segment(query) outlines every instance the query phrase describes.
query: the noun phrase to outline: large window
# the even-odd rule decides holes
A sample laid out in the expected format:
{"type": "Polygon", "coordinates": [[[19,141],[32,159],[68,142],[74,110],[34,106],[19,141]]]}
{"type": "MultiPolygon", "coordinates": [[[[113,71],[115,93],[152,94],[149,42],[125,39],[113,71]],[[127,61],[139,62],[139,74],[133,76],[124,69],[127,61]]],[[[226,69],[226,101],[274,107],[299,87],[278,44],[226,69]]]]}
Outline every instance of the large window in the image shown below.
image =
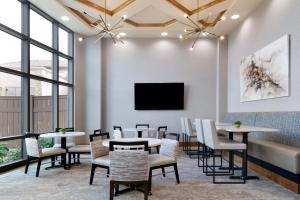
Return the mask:
{"type": "Polygon", "coordinates": [[[14,166],[24,160],[26,153],[24,146],[24,134],[26,131],[37,132],[43,132],[54,131],[56,127],[73,127],[73,49],[73,32],[37,8],[26,0],[1,0],[0,3],[0,125],[0,170],[14,166]]]}

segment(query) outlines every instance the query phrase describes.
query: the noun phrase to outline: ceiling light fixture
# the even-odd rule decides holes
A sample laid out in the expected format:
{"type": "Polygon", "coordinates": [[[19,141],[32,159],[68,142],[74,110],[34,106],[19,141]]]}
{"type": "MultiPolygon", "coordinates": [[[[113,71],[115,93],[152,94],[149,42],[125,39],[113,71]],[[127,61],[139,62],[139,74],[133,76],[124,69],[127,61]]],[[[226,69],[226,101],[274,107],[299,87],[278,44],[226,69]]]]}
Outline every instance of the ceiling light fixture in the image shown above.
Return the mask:
{"type": "Polygon", "coordinates": [[[168,35],[168,33],[167,32],[163,32],[160,34],[164,37],[168,35]]]}
{"type": "Polygon", "coordinates": [[[232,15],[231,18],[232,20],[236,20],[240,18],[240,15],[236,14],[232,15]]]}
{"type": "Polygon", "coordinates": [[[71,19],[67,16],[61,16],[61,19],[64,21],[69,21],[71,19]]]}
{"type": "Polygon", "coordinates": [[[225,36],[221,35],[220,38],[220,40],[224,40],[225,38],[225,36]]]}
{"type": "Polygon", "coordinates": [[[78,37],[78,41],[81,42],[83,41],[83,37],[78,37]]]}
{"type": "MultiPolygon", "coordinates": [[[[205,36],[203,37],[210,36],[215,38],[219,38],[219,36],[207,30],[210,27],[207,25],[201,25],[198,23],[199,19],[199,12],[197,12],[197,21],[192,20],[186,13],[182,16],[188,20],[188,23],[177,20],[180,23],[188,27],[184,29],[184,34],[180,35],[179,38],[184,40],[190,38],[194,38],[193,44],[192,45],[190,49],[190,51],[193,51],[193,49],[196,43],[201,36],[205,36]]],[[[197,2],[197,8],[199,8],[199,0],[197,2]]],[[[212,14],[209,14],[208,18],[212,16],[212,14]]],[[[221,20],[221,19],[222,18],[218,19],[221,20]]]]}
{"type": "Polygon", "coordinates": [[[106,7],[106,0],[105,1],[105,8],[104,17],[101,16],[101,14],[99,14],[99,18],[98,19],[93,17],[86,12],[83,12],[86,17],[92,22],[91,24],[95,29],[99,31],[99,32],[95,35],[99,37],[95,40],[97,41],[101,39],[106,36],[109,36],[113,42],[116,47],[118,43],[125,43],[120,39],[120,35],[115,33],[116,30],[120,28],[121,28],[121,23],[125,21],[127,17],[127,15],[123,15],[115,24],[111,26],[108,22],[107,24],[106,16],[107,18],[106,7]]]}
{"type": "Polygon", "coordinates": [[[226,20],[226,16],[222,16],[220,19],[223,21],[226,20]]]}

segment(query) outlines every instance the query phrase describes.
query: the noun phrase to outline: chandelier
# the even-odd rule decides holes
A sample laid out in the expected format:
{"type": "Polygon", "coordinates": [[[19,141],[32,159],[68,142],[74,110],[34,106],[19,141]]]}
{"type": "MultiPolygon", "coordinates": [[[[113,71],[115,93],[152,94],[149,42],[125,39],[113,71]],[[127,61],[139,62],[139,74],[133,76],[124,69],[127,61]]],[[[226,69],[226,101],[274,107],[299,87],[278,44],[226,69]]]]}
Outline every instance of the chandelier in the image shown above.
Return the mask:
{"type": "Polygon", "coordinates": [[[91,22],[91,26],[92,26],[99,31],[98,32],[95,36],[98,38],[95,41],[95,42],[101,39],[106,36],[110,38],[116,47],[118,44],[119,43],[125,43],[121,40],[121,36],[115,32],[122,27],[121,24],[126,20],[127,16],[125,15],[124,15],[113,25],[109,24],[106,19],[107,17],[107,15],[106,10],[107,12],[106,4],[106,0],[105,1],[105,6],[104,13],[104,17],[101,16],[101,14],[99,14],[99,18],[98,19],[90,15],[86,12],[83,12],[87,19],[91,22]]]}
{"type": "MultiPolygon", "coordinates": [[[[199,25],[199,23],[195,21],[188,16],[188,14],[184,14],[184,19],[185,17],[188,21],[188,23],[183,22],[181,21],[177,21],[180,23],[188,27],[184,29],[184,34],[179,35],[179,39],[184,40],[191,38],[194,38],[192,45],[190,48],[191,52],[192,51],[196,43],[199,39],[200,37],[204,36],[204,37],[208,36],[216,38],[220,38],[222,41],[225,37],[221,35],[222,36],[220,36],[211,32],[207,30],[209,26],[199,25]]],[[[199,11],[197,14],[197,21],[199,21],[199,11]]],[[[199,0],[197,2],[197,6],[199,9],[199,0]]]]}

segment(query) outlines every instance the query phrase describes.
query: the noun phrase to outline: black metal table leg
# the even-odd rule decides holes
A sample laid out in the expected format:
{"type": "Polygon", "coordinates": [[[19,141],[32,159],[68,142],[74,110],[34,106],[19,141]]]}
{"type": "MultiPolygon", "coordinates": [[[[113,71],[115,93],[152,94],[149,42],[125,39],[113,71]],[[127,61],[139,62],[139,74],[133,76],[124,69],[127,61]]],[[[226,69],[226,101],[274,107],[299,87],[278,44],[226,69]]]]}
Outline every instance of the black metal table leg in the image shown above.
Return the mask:
{"type": "Polygon", "coordinates": [[[242,179],[249,180],[254,179],[256,180],[260,178],[257,176],[248,176],[248,152],[247,154],[248,146],[248,134],[247,132],[243,132],[242,141],[245,145],[246,143],[246,148],[243,153],[245,155],[245,159],[243,164],[244,164],[245,169],[244,170],[244,177],[243,175],[241,176],[232,176],[229,178],[234,179],[242,179]]]}
{"type": "MultiPolygon", "coordinates": [[[[229,166],[230,170],[233,170],[234,166],[234,156],[233,151],[229,151],[229,166]]],[[[231,132],[229,132],[229,140],[233,140],[233,133],[231,132]]]]}

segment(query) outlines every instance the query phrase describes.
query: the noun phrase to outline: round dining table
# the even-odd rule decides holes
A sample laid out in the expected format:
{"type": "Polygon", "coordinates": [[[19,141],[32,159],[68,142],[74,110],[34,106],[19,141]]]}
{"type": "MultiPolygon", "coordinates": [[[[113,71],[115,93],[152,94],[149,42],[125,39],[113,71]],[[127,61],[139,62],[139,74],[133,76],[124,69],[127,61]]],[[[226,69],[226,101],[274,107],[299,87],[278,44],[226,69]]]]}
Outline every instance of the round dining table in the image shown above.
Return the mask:
{"type": "Polygon", "coordinates": [[[104,145],[102,146],[109,147],[109,143],[110,141],[127,142],[145,141],[148,141],[148,147],[159,147],[161,145],[162,141],[161,139],[151,138],[122,138],[118,139],[108,139],[104,140],[102,144],[104,145]]]}
{"type": "MultiPolygon", "coordinates": [[[[52,133],[48,133],[42,134],[38,137],[43,138],[47,138],[45,139],[54,138],[61,138],[61,148],[62,148],[66,149],[67,143],[67,138],[74,137],[84,136],[85,134],[85,132],[66,132],[63,134],[59,132],[54,132],[52,133]]],[[[66,156],[63,156],[62,161],[60,166],[54,166],[48,168],[58,167],[62,167],[66,168],[66,156]]]]}
{"type": "Polygon", "coordinates": [[[150,131],[154,131],[157,129],[153,128],[126,128],[122,131],[127,132],[137,132],[138,134],[138,138],[142,138],[142,133],[143,131],[147,131],[149,133],[150,131]]]}

